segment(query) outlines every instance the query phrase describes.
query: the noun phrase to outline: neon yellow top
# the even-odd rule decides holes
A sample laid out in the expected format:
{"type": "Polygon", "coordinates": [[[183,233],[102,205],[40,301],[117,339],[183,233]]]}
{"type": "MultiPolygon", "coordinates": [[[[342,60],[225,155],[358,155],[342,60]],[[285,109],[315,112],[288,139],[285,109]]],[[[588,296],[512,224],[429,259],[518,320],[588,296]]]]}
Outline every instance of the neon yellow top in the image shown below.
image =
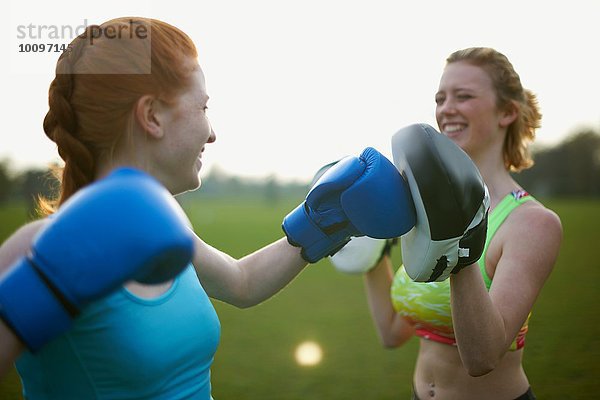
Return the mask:
{"type": "MultiPolygon", "coordinates": [[[[452,345],[456,345],[453,331],[450,304],[450,286],[449,279],[441,282],[413,282],[405,271],[404,266],[401,266],[396,273],[391,288],[391,296],[393,305],[396,311],[416,325],[416,335],[426,339],[452,345]]],[[[478,263],[488,292],[492,284],[492,280],[487,274],[485,266],[485,256],[490,242],[498,229],[513,210],[520,205],[535,198],[524,191],[514,191],[506,196],[490,213],[488,223],[488,228],[484,250],[478,263]]],[[[509,350],[516,350],[524,347],[530,313],[509,350]]]]}

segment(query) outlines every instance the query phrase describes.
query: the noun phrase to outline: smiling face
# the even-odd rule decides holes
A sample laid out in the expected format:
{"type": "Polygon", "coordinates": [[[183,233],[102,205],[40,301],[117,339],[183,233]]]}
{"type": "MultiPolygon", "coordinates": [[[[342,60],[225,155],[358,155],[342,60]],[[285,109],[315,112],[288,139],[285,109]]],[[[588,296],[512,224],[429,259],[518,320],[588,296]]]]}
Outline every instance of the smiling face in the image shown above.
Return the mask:
{"type": "Polygon", "coordinates": [[[435,96],[436,106],[436,118],[440,131],[449,137],[471,156],[477,155],[498,144],[502,144],[506,131],[503,120],[504,114],[498,109],[495,90],[491,79],[484,69],[460,60],[447,65],[441,78],[438,91],[435,96]]]}
{"type": "Polygon", "coordinates": [[[206,114],[208,98],[206,91],[205,79],[201,68],[197,67],[192,74],[189,86],[175,98],[173,102],[168,104],[162,103],[161,109],[159,113],[161,134],[160,146],[154,152],[154,171],[174,194],[180,193],[198,188],[200,184],[199,173],[202,166],[201,157],[207,143],[212,143],[217,139],[206,114]]]}

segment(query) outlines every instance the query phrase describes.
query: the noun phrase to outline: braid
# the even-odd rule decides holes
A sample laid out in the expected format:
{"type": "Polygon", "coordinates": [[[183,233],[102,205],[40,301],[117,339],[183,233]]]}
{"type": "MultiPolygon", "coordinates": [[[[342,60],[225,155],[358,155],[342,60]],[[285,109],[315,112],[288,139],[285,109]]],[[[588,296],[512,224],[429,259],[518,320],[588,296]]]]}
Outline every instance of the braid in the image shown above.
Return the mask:
{"type": "MultiPolygon", "coordinates": [[[[75,47],[72,42],[68,47],[61,55],[58,60],[56,70],[56,77],[52,82],[49,89],[49,104],[50,108],[44,120],[43,125],[45,133],[51,140],[55,141],[54,136],[54,130],[58,124],[57,117],[54,115],[53,110],[60,109],[65,105],[64,109],[72,110],[68,101],[70,100],[73,90],[72,68],[73,60],[78,60],[84,41],[79,37],[74,40],[75,47]],[[55,93],[60,93],[60,95],[52,95],[55,93]],[[76,54],[73,54],[74,50],[76,54]],[[63,104],[58,104],[60,102],[63,104]]],[[[75,120],[74,115],[67,115],[65,120],[75,120]]],[[[72,126],[71,130],[75,129],[72,126]]]]}
{"type": "MultiPolygon", "coordinates": [[[[61,191],[58,201],[51,206],[52,209],[61,204],[80,188],[88,184],[94,179],[95,169],[95,162],[93,154],[89,147],[78,136],[78,130],[77,114],[72,105],[71,99],[75,85],[74,67],[80,56],[85,46],[84,34],[75,39],[66,51],[62,53],[57,63],[56,76],[50,86],[49,93],[49,110],[44,119],[43,126],[46,136],[56,143],[59,155],[65,163],[62,173],[62,184],[61,191]]],[[[49,207],[41,207],[47,210],[49,207]]]]}

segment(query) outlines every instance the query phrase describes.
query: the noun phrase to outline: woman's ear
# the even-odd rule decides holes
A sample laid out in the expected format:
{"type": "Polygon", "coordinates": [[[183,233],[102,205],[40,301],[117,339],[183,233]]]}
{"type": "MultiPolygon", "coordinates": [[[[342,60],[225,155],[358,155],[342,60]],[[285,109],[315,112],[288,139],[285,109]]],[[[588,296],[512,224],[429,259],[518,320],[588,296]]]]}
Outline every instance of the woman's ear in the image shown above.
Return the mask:
{"type": "Polygon", "coordinates": [[[507,104],[501,112],[500,122],[500,127],[505,128],[509,126],[517,119],[518,115],[518,105],[511,101],[509,104],[507,104]]]}
{"type": "Polygon", "coordinates": [[[151,95],[144,95],[137,100],[134,107],[134,116],[136,122],[144,132],[152,137],[157,139],[163,137],[163,130],[161,124],[159,99],[151,95]]]}

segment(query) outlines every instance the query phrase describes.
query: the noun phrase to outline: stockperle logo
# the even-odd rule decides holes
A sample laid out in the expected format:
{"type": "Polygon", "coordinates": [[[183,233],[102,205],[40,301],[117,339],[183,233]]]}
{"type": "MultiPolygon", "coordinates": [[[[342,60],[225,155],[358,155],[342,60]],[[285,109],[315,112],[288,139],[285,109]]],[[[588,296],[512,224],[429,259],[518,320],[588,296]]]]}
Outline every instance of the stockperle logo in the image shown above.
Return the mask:
{"type": "MultiPolygon", "coordinates": [[[[101,40],[108,40],[131,41],[137,40],[150,41],[150,31],[147,26],[139,24],[133,18],[123,23],[104,27],[90,24],[86,18],[75,24],[42,23],[36,22],[13,22],[13,29],[11,55],[11,69],[16,73],[29,72],[37,67],[41,71],[52,69],[61,53],[70,51],[71,43],[75,40],[85,40],[87,46],[93,46],[101,40]]],[[[94,64],[92,70],[88,70],[84,73],[115,74],[145,74],[150,73],[150,44],[138,48],[147,49],[146,63],[139,60],[129,65],[123,62],[120,70],[115,70],[115,65],[94,64]]],[[[125,49],[129,46],[125,44],[121,47],[125,49]]],[[[127,57],[127,53],[124,51],[123,57],[127,57]]]]}

